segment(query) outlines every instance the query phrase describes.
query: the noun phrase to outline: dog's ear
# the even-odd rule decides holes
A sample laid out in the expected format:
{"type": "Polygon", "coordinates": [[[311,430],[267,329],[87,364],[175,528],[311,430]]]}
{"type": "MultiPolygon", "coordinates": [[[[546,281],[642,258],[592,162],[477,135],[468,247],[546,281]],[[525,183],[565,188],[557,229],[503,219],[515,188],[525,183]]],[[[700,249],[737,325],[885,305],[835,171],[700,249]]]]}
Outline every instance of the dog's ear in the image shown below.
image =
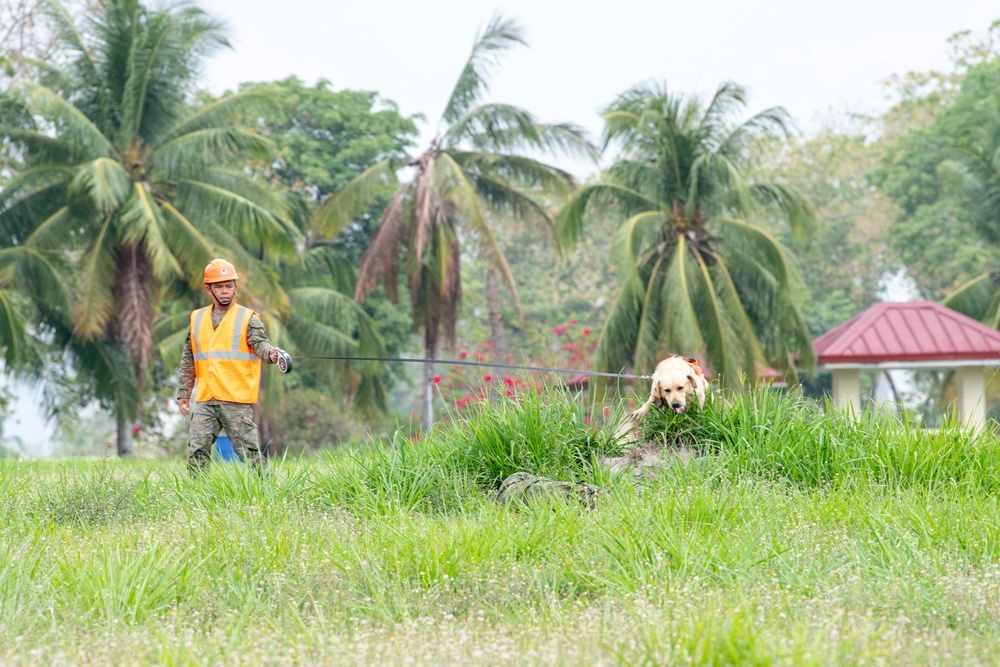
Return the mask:
{"type": "Polygon", "coordinates": [[[692,391],[698,387],[697,381],[693,374],[688,374],[687,379],[692,391]]]}
{"type": "Polygon", "coordinates": [[[650,397],[650,401],[652,405],[659,408],[662,404],[661,388],[658,380],[654,380],[652,384],[650,397]]]}

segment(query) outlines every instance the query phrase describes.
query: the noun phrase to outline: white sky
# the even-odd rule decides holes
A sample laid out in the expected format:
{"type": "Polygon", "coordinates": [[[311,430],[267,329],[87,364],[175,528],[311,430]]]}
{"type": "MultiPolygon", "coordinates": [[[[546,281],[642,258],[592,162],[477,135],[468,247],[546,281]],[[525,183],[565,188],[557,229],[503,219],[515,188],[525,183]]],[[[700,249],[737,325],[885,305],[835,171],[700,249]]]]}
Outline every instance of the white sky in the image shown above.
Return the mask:
{"type": "Polygon", "coordinates": [[[424,113],[429,121],[421,126],[423,144],[433,136],[444,105],[479,29],[497,11],[523,25],[530,46],[510,52],[493,78],[491,99],[523,106],[545,122],[569,121],[581,124],[597,138],[602,126],[597,112],[634,83],[658,78],[681,92],[709,93],[728,78],[750,87],[750,112],[778,104],[786,107],[803,131],[814,128],[833,111],[876,112],[888,106],[883,82],[890,74],[948,66],[947,37],[960,30],[984,31],[1000,14],[1000,0],[841,0],[835,3],[804,0],[495,0],[203,0],[199,6],[228,22],[234,50],[214,57],[206,73],[206,85],[216,94],[246,81],[272,80],[295,74],[308,83],[326,77],[337,87],[373,90],[396,102],[404,113],[424,113]]]}

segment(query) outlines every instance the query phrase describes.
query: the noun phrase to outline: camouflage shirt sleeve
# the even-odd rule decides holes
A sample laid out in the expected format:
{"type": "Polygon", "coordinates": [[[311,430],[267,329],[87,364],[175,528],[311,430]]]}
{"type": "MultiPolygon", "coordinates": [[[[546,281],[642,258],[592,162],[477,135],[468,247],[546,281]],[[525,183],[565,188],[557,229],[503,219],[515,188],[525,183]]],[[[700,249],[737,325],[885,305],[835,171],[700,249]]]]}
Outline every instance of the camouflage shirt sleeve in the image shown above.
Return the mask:
{"type": "Polygon", "coordinates": [[[177,400],[190,398],[195,380],[195,374],[193,354],[191,343],[190,325],[180,365],[179,380],[178,388],[176,396],[177,400]]]}
{"type": "Polygon", "coordinates": [[[253,315],[248,325],[247,338],[248,344],[255,355],[262,359],[266,363],[270,363],[269,356],[270,352],[273,347],[269,340],[265,325],[257,315],[253,315]]]}

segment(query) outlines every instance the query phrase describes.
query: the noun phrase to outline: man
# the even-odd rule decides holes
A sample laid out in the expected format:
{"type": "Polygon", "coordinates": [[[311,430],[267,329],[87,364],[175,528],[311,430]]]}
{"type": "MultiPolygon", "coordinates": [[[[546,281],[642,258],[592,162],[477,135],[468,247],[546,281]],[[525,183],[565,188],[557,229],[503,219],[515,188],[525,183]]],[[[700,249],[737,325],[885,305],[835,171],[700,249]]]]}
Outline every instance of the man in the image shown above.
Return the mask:
{"type": "Polygon", "coordinates": [[[188,445],[188,464],[193,473],[209,465],[212,446],[221,429],[225,429],[239,457],[261,471],[264,463],[259,447],[257,427],[253,421],[253,407],[258,399],[262,360],[272,364],[278,362],[279,350],[270,344],[264,324],[257,314],[235,302],[238,276],[233,265],[224,259],[213,259],[204,270],[204,283],[213,305],[193,311],[190,316],[189,335],[180,365],[180,379],[177,397],[179,410],[184,417],[191,414],[190,397],[197,379],[196,405],[191,421],[188,445]]]}

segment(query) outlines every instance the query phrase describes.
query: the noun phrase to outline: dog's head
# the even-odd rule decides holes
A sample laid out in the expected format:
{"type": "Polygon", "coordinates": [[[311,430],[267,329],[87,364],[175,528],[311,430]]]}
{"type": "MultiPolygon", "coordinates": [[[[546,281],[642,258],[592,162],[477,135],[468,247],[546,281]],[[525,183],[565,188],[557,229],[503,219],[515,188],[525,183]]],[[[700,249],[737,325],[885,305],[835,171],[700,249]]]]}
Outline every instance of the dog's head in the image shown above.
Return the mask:
{"type": "Polygon", "coordinates": [[[652,388],[653,404],[659,406],[666,405],[679,414],[684,412],[687,406],[694,398],[694,390],[696,386],[696,380],[692,372],[686,372],[682,370],[670,370],[654,378],[652,388]]]}

